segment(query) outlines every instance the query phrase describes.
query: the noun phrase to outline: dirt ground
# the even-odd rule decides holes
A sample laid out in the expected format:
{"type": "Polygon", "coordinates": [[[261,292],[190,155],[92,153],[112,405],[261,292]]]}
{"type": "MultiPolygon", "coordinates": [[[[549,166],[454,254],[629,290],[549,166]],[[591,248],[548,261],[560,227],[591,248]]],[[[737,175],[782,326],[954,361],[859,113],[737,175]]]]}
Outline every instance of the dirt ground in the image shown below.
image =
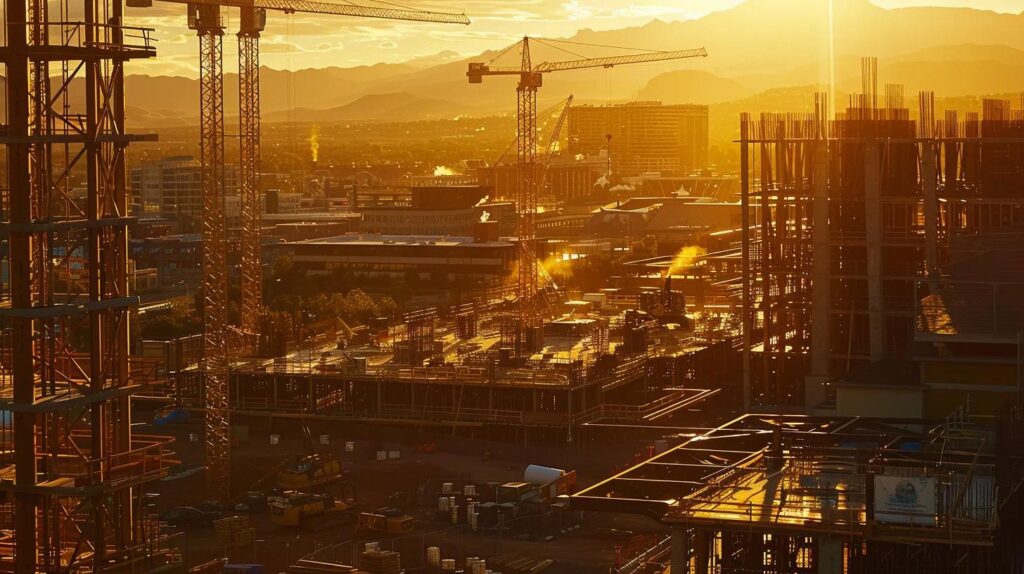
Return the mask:
{"type": "MultiPolygon", "coordinates": [[[[390,496],[399,492],[415,493],[433,483],[435,490],[442,481],[505,482],[520,480],[528,463],[577,470],[580,488],[602,479],[629,462],[642,447],[641,442],[599,447],[525,446],[398,429],[324,427],[311,429],[315,443],[321,434],[329,434],[331,444],[314,446],[319,453],[338,456],[361,509],[374,509],[386,505],[390,496]],[[400,460],[377,461],[373,455],[379,449],[400,451],[400,460]],[[436,442],[436,453],[419,453],[419,442],[436,442]],[[356,440],[356,453],[344,453],[345,440],[356,440]]],[[[436,508],[425,501],[414,511],[416,530],[410,537],[380,540],[382,548],[400,550],[404,568],[415,568],[423,563],[427,546],[440,546],[444,558],[456,558],[460,569],[465,556],[489,557],[512,551],[532,558],[555,560],[546,573],[605,573],[616,561],[618,555],[665,535],[667,529],[647,517],[598,513],[564,515],[550,540],[530,539],[518,532],[471,532],[466,525],[454,526],[436,518],[436,508]]],[[[265,510],[251,512],[256,543],[231,549],[219,543],[212,529],[186,529],[183,534],[182,551],[190,565],[226,555],[234,562],[264,564],[268,573],[279,572],[301,557],[350,562],[363,541],[356,540],[354,524],[316,533],[274,525],[265,510]]],[[[284,460],[309,451],[299,425],[250,425],[248,440],[234,447],[232,455],[232,492],[271,491],[274,471],[284,460]],[[270,431],[281,434],[280,444],[270,445],[270,431]]],[[[195,505],[204,499],[204,472],[155,484],[150,509],[157,512],[178,506],[195,505]]],[[[197,422],[157,427],[139,423],[135,432],[175,435],[177,456],[184,464],[202,463],[201,425],[197,422]]]]}

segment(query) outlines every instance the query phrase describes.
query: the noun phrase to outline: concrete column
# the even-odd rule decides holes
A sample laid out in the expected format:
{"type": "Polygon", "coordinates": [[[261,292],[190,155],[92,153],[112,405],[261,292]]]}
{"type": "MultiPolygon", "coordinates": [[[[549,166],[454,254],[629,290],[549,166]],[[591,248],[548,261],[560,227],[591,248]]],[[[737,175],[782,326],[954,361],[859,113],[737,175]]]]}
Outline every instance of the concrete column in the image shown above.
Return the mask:
{"type": "Polygon", "coordinates": [[[825,399],[824,385],[830,374],[831,289],[831,263],[828,186],[829,168],[827,143],[823,141],[814,144],[813,159],[812,247],[811,349],[811,366],[810,373],[805,382],[805,406],[811,410],[825,399]]]}
{"type": "Polygon", "coordinates": [[[709,574],[709,557],[710,553],[709,538],[708,532],[704,530],[696,530],[694,538],[695,562],[694,574],[709,574]]]}
{"type": "Polygon", "coordinates": [[[828,536],[819,536],[817,540],[817,574],[842,574],[843,570],[843,547],[841,539],[828,536]]]}
{"type": "Polygon", "coordinates": [[[688,545],[686,529],[680,526],[672,526],[671,531],[670,574],[689,574],[688,545]]]}
{"type": "Polygon", "coordinates": [[[924,142],[921,149],[921,174],[924,198],[925,234],[925,249],[926,269],[929,280],[938,276],[938,215],[936,150],[931,142],[924,142]]]}
{"type": "Polygon", "coordinates": [[[881,178],[881,143],[872,142],[865,145],[864,186],[868,303],[868,322],[870,342],[870,358],[873,362],[883,359],[885,351],[885,307],[883,299],[882,270],[882,247],[881,178]]]}

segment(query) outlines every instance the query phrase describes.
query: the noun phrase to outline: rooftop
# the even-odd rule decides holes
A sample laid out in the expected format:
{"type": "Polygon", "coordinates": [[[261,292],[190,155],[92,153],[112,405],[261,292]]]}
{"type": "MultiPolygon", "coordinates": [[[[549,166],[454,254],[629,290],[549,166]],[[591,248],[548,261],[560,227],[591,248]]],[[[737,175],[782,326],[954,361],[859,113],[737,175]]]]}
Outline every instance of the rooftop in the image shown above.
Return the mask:
{"type": "Polygon", "coordinates": [[[306,240],[294,242],[291,244],[322,245],[413,245],[454,246],[505,246],[513,244],[505,240],[480,242],[469,236],[436,236],[404,235],[354,234],[306,240]]]}

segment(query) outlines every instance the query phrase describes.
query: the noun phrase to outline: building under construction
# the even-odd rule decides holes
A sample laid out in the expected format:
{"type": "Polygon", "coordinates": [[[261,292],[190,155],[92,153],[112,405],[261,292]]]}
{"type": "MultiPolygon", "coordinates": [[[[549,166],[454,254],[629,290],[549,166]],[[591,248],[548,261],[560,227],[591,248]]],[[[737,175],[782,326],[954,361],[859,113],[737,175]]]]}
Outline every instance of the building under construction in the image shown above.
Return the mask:
{"type": "Polygon", "coordinates": [[[986,100],[981,114],[949,111],[937,119],[932,93],[919,93],[913,115],[900,86],[890,85],[877,94],[874,60],[864,60],[864,93],[852,96],[848,107],[829,121],[825,96],[818,97],[816,114],[806,116],[765,114],[758,119],[743,116],[741,130],[743,240],[740,290],[744,306],[745,379],[748,405],[794,405],[816,412],[852,415],[939,417],[966,403],[990,415],[1017,393],[1019,382],[1018,332],[1024,318],[1024,275],[1013,262],[1024,226],[1024,203],[1018,189],[1024,166],[1024,112],[1005,101],[986,100]]]}
{"type": "Polygon", "coordinates": [[[871,419],[790,415],[745,415],[712,429],[671,437],[678,445],[572,496],[575,509],[646,514],[670,526],[671,535],[643,556],[631,571],[638,572],[648,565],[670,565],[672,573],[873,574],[1020,572],[1023,564],[1018,547],[1021,507],[1019,488],[1022,468],[1020,402],[1013,402],[994,425],[980,424],[964,410],[938,421],[894,420],[883,423],[871,419]]]}
{"type": "Polygon", "coordinates": [[[741,125],[742,249],[738,291],[742,298],[744,399],[751,413],[713,429],[688,429],[668,438],[678,445],[573,496],[577,509],[647,514],[670,526],[672,534],[630,566],[630,572],[669,563],[674,573],[947,573],[1020,572],[1024,566],[1019,549],[1022,463],[1019,333],[1022,323],[1020,243],[1024,212],[1018,189],[1024,167],[1024,112],[1003,101],[985,101],[980,114],[947,112],[938,120],[931,93],[920,93],[913,115],[899,86],[887,86],[881,98],[875,87],[875,62],[864,60],[864,88],[833,121],[824,94],[817,98],[814,115],[742,116],[741,125]]]}
{"type": "Polygon", "coordinates": [[[143,505],[142,488],[163,476],[172,462],[168,437],[141,436],[131,431],[130,394],[138,390],[136,363],[129,363],[129,318],[138,298],[129,293],[128,200],[124,152],[131,143],[152,138],[132,133],[125,125],[124,67],[127,62],[156,55],[149,30],[124,26],[122,2],[100,0],[72,6],[70,2],[5,2],[5,34],[0,56],[5,65],[6,113],[0,136],[6,150],[5,181],[0,196],[2,226],[6,241],[4,266],[7,285],[0,296],[2,321],[0,367],[0,558],[0,570],[14,572],[151,571],[173,561],[167,542],[143,505]],[[69,13],[81,21],[67,22],[69,13]]]}
{"type": "MultiPolygon", "coordinates": [[[[345,326],[299,337],[302,346],[274,357],[236,360],[230,368],[229,404],[231,415],[240,421],[297,419],[459,429],[463,434],[524,443],[577,441],[582,425],[599,421],[637,424],[667,422],[691,408],[723,408],[737,396],[722,389],[736,388],[740,372],[732,366],[737,352],[729,342],[706,341],[672,327],[685,319],[682,294],[655,288],[634,311],[592,310],[584,300],[558,305],[567,311],[543,322],[542,344],[529,356],[513,357],[507,345],[510,301],[498,299],[488,303],[467,303],[440,310],[434,308],[406,314],[402,321],[377,334],[358,333],[345,326]]],[[[185,364],[173,374],[175,382],[166,395],[181,406],[202,408],[205,382],[201,369],[185,364]]]]}

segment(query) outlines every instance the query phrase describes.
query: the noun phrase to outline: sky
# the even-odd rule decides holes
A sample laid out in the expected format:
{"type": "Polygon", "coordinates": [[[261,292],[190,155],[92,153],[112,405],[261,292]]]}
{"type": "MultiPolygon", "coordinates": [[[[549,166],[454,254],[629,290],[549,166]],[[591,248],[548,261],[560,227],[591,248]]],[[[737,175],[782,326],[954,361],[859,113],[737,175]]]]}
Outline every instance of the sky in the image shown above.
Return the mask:
{"type": "MultiPolygon", "coordinates": [[[[656,18],[667,21],[699,18],[713,11],[731,8],[744,0],[406,0],[407,5],[420,9],[451,10],[456,7],[465,11],[474,23],[469,26],[447,25],[367,19],[351,19],[320,15],[269,13],[267,27],[261,39],[261,64],[276,69],[296,69],[334,66],[347,67],[385,62],[396,63],[419,59],[423,62],[437,63],[443,60],[472,56],[487,50],[500,49],[516,41],[528,30],[531,37],[569,37],[581,29],[611,29],[642,25],[656,18]]],[[[131,63],[129,72],[135,74],[197,76],[195,33],[186,28],[184,5],[157,1],[152,8],[127,10],[127,25],[155,28],[159,57],[148,61],[131,63]]],[[[936,5],[982,9],[1013,13],[1024,13],[1024,0],[870,0],[883,8],[936,5]]],[[[237,28],[237,10],[226,10],[225,71],[236,68],[234,32],[237,28]]],[[[794,4],[821,0],[775,0],[781,3],[794,4]]],[[[371,0],[356,0],[356,3],[383,6],[371,0]]]]}

